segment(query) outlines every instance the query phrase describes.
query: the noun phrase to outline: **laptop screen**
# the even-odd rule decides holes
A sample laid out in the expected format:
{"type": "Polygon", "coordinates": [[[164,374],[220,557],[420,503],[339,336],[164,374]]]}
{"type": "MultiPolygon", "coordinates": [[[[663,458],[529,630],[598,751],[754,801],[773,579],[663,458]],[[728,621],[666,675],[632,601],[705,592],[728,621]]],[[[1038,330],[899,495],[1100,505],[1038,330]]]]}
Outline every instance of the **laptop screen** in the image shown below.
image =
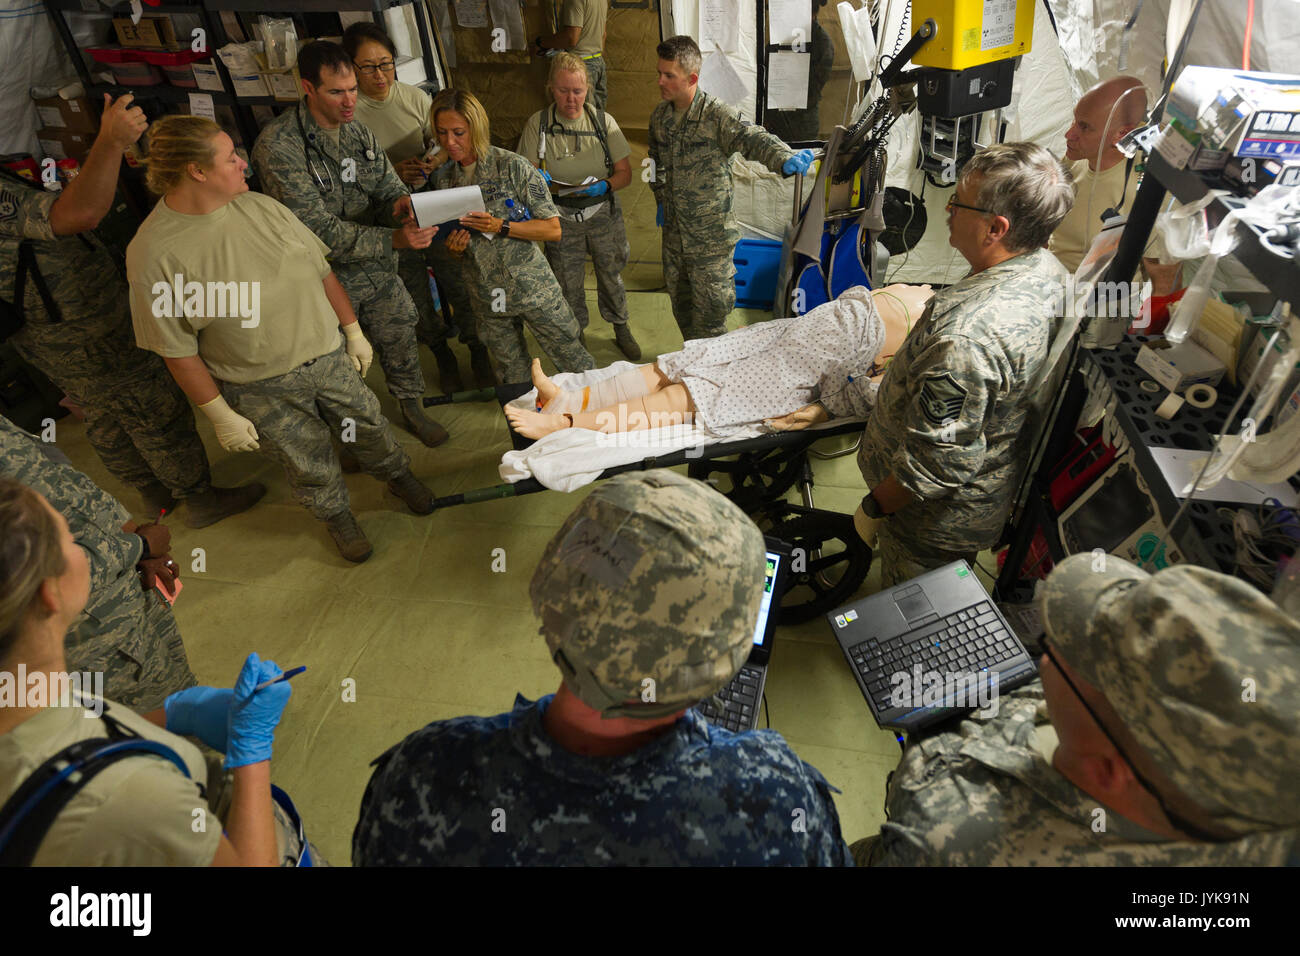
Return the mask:
{"type": "Polygon", "coordinates": [[[768,632],[776,583],[783,556],[768,549],[766,553],[766,570],[764,588],[753,638],[754,645],[761,646],[768,632]]]}

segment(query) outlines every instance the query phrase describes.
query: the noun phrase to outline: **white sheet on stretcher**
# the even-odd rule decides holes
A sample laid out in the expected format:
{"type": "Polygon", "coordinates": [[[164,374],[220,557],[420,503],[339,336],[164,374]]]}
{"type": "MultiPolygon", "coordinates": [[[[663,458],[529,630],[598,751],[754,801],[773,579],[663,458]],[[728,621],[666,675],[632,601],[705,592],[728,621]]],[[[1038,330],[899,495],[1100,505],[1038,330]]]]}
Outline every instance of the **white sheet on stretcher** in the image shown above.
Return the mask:
{"type": "MultiPolygon", "coordinates": [[[[696,449],[701,458],[704,446],[724,441],[738,441],[774,433],[759,423],[728,431],[726,435],[719,435],[700,425],[688,425],[607,434],[585,429],[564,429],[543,437],[525,450],[510,450],[504,454],[499,469],[502,480],[513,483],[533,476],[547,489],[571,492],[597,479],[604,470],[685,449],[696,449]]],[[[628,362],[617,362],[611,366],[582,373],[559,373],[552,377],[556,384],[568,390],[580,388],[638,366],[628,362]]],[[[535,409],[537,394],[535,389],[508,404],[535,409]]],[[[845,422],[840,419],[819,427],[838,426],[845,422]]]]}

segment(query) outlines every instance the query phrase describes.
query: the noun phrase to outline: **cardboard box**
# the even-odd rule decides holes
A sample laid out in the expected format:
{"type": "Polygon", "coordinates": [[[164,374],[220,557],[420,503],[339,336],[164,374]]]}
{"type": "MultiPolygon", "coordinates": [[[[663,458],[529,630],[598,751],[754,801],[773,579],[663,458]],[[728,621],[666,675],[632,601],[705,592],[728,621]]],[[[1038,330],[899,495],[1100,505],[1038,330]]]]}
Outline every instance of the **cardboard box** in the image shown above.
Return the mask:
{"type": "Polygon", "coordinates": [[[44,154],[57,160],[71,158],[83,163],[94,141],[94,134],[57,128],[42,128],[36,132],[41,149],[44,154]]]}
{"type": "Polygon", "coordinates": [[[1136,359],[1137,366],[1148,372],[1155,381],[1174,392],[1180,392],[1189,386],[1196,384],[1218,385],[1226,370],[1224,364],[1213,355],[1189,340],[1175,346],[1162,340],[1143,344],[1136,359]]]}
{"type": "Polygon", "coordinates": [[[133,23],[130,17],[113,17],[113,24],[119,43],[125,47],[138,47],[160,49],[179,49],[189,44],[182,44],[178,39],[170,17],[165,15],[142,16],[138,23],[133,23]]]}
{"type": "Polygon", "coordinates": [[[56,96],[33,101],[40,117],[40,126],[49,129],[64,129],[77,132],[97,133],[98,123],[90,109],[88,99],[78,98],[66,100],[56,96]]]}
{"type": "Polygon", "coordinates": [[[199,89],[212,92],[225,92],[217,66],[213,63],[196,63],[192,64],[193,73],[198,84],[199,89]]]}

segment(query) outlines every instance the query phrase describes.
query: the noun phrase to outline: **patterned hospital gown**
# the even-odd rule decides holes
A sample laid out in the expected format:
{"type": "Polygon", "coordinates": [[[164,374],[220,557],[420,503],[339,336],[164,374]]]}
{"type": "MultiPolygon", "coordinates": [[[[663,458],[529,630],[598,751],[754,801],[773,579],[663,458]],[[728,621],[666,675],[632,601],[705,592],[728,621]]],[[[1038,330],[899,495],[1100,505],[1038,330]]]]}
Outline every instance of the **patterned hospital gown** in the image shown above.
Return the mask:
{"type": "Polygon", "coordinates": [[[682,350],[661,356],[656,364],[672,381],[684,384],[693,400],[700,422],[717,435],[766,419],[781,416],[819,400],[833,417],[865,417],[875,403],[876,383],[870,382],[869,371],[885,340],[885,328],[867,289],[859,285],[846,291],[837,300],[815,308],[805,315],[739,328],[722,336],[688,341],[682,350]]]}

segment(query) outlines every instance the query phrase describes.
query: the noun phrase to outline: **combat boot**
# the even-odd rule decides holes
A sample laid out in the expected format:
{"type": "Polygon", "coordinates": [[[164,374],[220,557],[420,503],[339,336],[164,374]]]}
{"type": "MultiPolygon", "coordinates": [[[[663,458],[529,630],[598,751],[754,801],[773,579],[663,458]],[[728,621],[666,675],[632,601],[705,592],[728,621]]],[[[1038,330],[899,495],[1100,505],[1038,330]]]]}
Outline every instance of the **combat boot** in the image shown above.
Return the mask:
{"type": "Polygon", "coordinates": [[[326,520],[327,529],[334,541],[342,557],[354,563],[361,563],[369,558],[374,551],[350,510],[344,510],[326,520]]]}
{"type": "Polygon", "coordinates": [[[445,428],[435,421],[426,417],[421,399],[405,399],[399,401],[404,420],[409,430],[427,447],[435,447],[446,441],[449,436],[445,428]]]}
{"type": "Polygon", "coordinates": [[[169,489],[160,482],[154,481],[139,489],[142,497],[146,514],[156,516],[163,512],[170,513],[175,509],[176,499],[169,489]]]}
{"type": "Polygon", "coordinates": [[[458,365],[456,356],[446,342],[442,341],[430,348],[434,355],[439,373],[440,386],[443,393],[448,394],[464,390],[464,383],[458,365]]]}
{"type": "Polygon", "coordinates": [[[637,362],[642,358],[642,352],[627,323],[614,324],[615,340],[619,348],[630,361],[637,362]]]}
{"type": "Polygon", "coordinates": [[[431,513],[434,509],[434,499],[432,491],[416,478],[409,469],[387,483],[387,489],[403,500],[414,513],[424,515],[431,513]]]}
{"type": "Polygon", "coordinates": [[[496,386],[497,378],[492,366],[489,353],[485,346],[476,342],[469,346],[471,357],[471,367],[475,377],[476,385],[480,388],[487,388],[496,386]]]}
{"type": "Polygon", "coordinates": [[[211,487],[208,491],[186,498],[184,502],[186,506],[185,523],[190,528],[202,528],[213,524],[227,517],[245,511],[263,497],[267,489],[261,482],[253,482],[248,484],[232,488],[211,487]]]}

